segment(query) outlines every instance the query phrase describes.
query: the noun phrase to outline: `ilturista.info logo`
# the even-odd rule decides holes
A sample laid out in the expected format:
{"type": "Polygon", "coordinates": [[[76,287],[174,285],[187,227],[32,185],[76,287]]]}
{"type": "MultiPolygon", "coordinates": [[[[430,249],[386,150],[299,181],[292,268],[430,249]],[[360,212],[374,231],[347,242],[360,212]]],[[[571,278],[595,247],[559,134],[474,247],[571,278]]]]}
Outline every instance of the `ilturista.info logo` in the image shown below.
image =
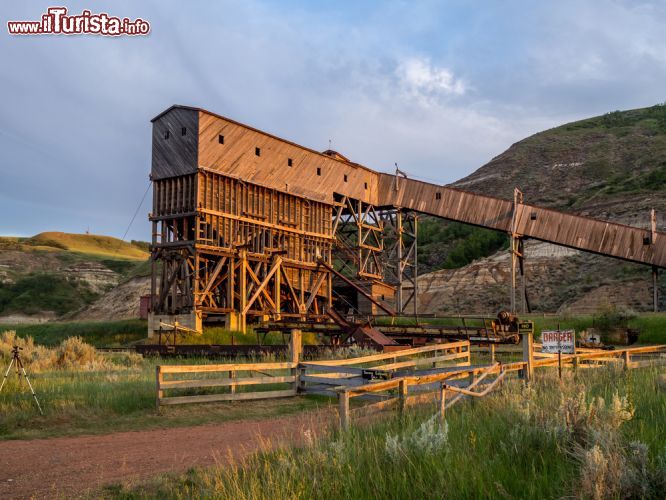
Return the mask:
{"type": "Polygon", "coordinates": [[[150,33],[150,23],[140,18],[133,19],[116,17],[103,12],[93,13],[89,10],[83,10],[79,15],[69,15],[66,7],[49,7],[39,21],[7,21],[8,34],[17,35],[75,35],[86,34],[106,36],[144,36],[150,33]]]}

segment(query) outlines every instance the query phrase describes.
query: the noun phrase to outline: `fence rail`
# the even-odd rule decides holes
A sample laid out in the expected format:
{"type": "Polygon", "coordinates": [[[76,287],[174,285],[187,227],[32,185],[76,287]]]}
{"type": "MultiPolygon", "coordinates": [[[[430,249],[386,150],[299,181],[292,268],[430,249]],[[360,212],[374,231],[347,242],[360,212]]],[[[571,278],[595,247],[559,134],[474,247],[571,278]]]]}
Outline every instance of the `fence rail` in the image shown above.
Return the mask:
{"type": "Polygon", "coordinates": [[[321,394],[336,395],[335,389],[340,386],[361,386],[376,378],[390,378],[397,370],[406,369],[415,369],[420,366],[427,365],[434,370],[439,363],[446,361],[461,361],[454,366],[469,366],[471,361],[470,341],[458,341],[457,342],[445,343],[360,357],[337,360],[316,361],[300,363],[300,385],[302,390],[321,394]]]}
{"type": "MultiPolygon", "coordinates": [[[[508,372],[497,362],[483,369],[477,371],[480,376],[465,388],[457,387],[446,382],[451,378],[451,373],[444,373],[421,376],[405,376],[386,381],[367,384],[357,388],[341,387],[337,388],[340,424],[342,429],[348,429],[351,423],[350,401],[352,397],[380,393],[388,395],[388,399],[359,408],[365,414],[379,410],[383,410],[398,405],[401,414],[410,403],[419,403],[432,398],[433,394],[438,396],[438,404],[440,419],[444,419],[446,409],[453,405],[464,396],[475,397],[483,397],[491,391],[504,379],[508,372]],[[472,391],[471,389],[478,387],[482,381],[492,374],[497,374],[497,377],[480,391],[472,391]],[[426,389],[419,394],[409,396],[409,388],[426,389]],[[446,403],[446,391],[457,393],[455,398],[446,403]],[[394,394],[386,393],[390,391],[398,391],[394,394]]],[[[472,369],[471,373],[476,373],[477,369],[472,369]]]]}
{"type": "Polygon", "coordinates": [[[159,411],[161,405],[263,399],[295,396],[298,392],[299,380],[297,371],[301,350],[301,337],[300,332],[292,332],[290,348],[291,361],[270,363],[240,363],[197,365],[161,365],[156,367],[156,387],[157,391],[156,406],[159,411]],[[224,388],[229,387],[229,392],[221,393],[186,395],[165,395],[165,391],[192,389],[224,388]],[[226,377],[214,378],[166,379],[164,375],[191,374],[210,374],[212,373],[226,373],[226,377]],[[291,384],[290,389],[270,390],[262,390],[237,392],[236,388],[250,386],[270,386],[277,384],[291,384]]]}

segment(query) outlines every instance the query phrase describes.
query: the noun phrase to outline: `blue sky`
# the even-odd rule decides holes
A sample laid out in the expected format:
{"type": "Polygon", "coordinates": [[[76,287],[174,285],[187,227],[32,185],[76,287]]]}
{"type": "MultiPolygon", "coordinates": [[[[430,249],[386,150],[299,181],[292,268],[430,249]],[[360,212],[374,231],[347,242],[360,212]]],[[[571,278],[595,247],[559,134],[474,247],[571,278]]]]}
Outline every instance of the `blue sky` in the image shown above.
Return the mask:
{"type": "MultiPolygon", "coordinates": [[[[614,1],[536,1],[313,2],[237,1],[168,2],[114,1],[63,2],[73,14],[84,9],[150,21],[152,31],[148,37],[107,38],[88,35],[21,37],[7,35],[5,21],[38,19],[53,2],[3,2],[0,8],[4,33],[0,34],[0,205],[0,234],[29,235],[48,230],[95,233],[122,236],[147,186],[150,163],[150,119],[173,103],[200,106],[317,149],[328,149],[328,142],[347,157],[376,169],[390,171],[395,161],[412,176],[447,183],[465,176],[522,138],[561,123],[614,110],[648,106],[666,100],[666,2],[614,1]]],[[[127,238],[149,240],[149,196],[127,238]]]]}

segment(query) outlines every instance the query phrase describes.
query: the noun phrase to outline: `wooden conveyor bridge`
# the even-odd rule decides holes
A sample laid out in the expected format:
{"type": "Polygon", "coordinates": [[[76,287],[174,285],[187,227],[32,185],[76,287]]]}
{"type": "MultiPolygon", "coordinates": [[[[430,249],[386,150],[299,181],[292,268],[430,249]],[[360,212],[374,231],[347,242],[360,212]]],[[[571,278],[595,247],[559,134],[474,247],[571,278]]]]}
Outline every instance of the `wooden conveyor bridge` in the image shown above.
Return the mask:
{"type": "Polygon", "coordinates": [[[666,234],[657,231],[655,217],[649,230],[569,214],[524,203],[518,190],[510,201],[378,172],[350,161],[335,151],[318,152],[201,109],[174,105],[153,119],[151,178],[153,182],[151,313],[148,332],[156,331],[161,321],[200,330],[203,321],[223,320],[228,328],[244,330],[248,317],[257,321],[278,320],[329,322],[331,309],[349,308],[371,314],[390,308],[398,313],[416,312],[417,244],[417,214],[426,214],[508,233],[511,239],[512,260],[511,309],[516,310],[516,274],[522,268],[523,240],[530,238],[653,267],[655,306],[657,269],[666,267],[666,234]]]}
{"type": "Polygon", "coordinates": [[[566,213],[559,211],[522,203],[519,196],[513,201],[478,194],[386,174],[380,174],[380,204],[396,206],[445,219],[470,224],[588,252],[661,268],[666,267],[666,234],[653,229],[649,230],[566,213]]]}

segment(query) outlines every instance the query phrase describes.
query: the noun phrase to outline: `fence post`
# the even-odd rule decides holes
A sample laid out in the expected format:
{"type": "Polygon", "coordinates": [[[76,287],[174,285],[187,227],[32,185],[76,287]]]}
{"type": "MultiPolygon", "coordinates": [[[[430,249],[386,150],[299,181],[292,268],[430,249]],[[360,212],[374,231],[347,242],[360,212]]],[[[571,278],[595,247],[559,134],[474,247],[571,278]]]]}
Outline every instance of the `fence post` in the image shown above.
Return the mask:
{"type": "Polygon", "coordinates": [[[408,392],[408,383],[406,379],[404,379],[399,381],[399,411],[401,415],[404,415],[406,404],[406,400],[408,392]]]}
{"type": "Polygon", "coordinates": [[[443,426],[445,422],[445,417],[446,395],[446,386],[444,382],[440,382],[440,405],[439,410],[440,422],[443,426]]]}
{"type": "Polygon", "coordinates": [[[629,351],[625,350],[623,353],[624,365],[624,369],[627,370],[631,368],[631,355],[629,351]]]}
{"type": "Polygon", "coordinates": [[[495,352],[495,345],[494,343],[490,343],[489,345],[490,361],[491,364],[495,362],[496,355],[495,352]]]}
{"type": "Polygon", "coordinates": [[[296,329],[292,329],[290,337],[290,361],[296,365],[291,370],[291,375],[295,377],[293,385],[294,392],[296,393],[301,385],[301,372],[298,366],[300,362],[302,350],[302,335],[301,330],[296,329]]]}
{"type": "Polygon", "coordinates": [[[342,392],[338,392],[338,399],[339,415],[341,430],[345,431],[349,429],[349,393],[345,391],[340,391],[342,392]]]}
{"type": "Polygon", "coordinates": [[[526,364],[525,368],[523,372],[525,380],[529,382],[533,377],[534,364],[533,361],[533,335],[528,332],[523,333],[522,343],[523,347],[523,360],[526,364]]]}
{"type": "Polygon", "coordinates": [[[160,364],[156,368],[156,410],[159,411],[160,407],[160,401],[163,397],[163,392],[162,388],[163,376],[160,364]]]}
{"type": "MultiPolygon", "coordinates": [[[[236,379],[236,372],[234,371],[229,371],[229,378],[232,379],[236,379]]],[[[230,393],[233,394],[236,392],[236,388],[235,384],[231,384],[233,385],[230,385],[230,393]]]]}

